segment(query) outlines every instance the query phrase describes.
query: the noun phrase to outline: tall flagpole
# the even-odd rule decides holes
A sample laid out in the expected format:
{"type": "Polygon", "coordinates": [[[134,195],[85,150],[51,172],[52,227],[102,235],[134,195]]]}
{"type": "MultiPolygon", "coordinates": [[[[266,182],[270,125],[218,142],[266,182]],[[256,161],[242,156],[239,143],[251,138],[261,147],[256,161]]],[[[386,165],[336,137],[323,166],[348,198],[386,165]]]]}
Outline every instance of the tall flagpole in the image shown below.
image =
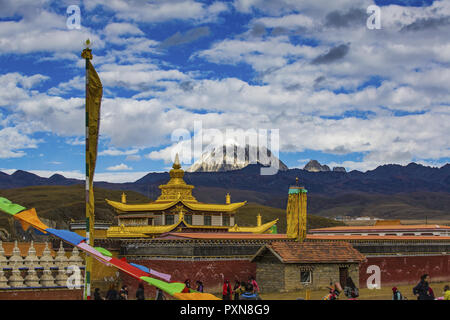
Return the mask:
{"type": "MultiPolygon", "coordinates": [[[[86,137],[85,144],[86,151],[85,159],[86,181],[85,200],[86,204],[85,208],[86,218],[86,241],[89,245],[94,246],[93,222],[94,223],[92,215],[90,213],[89,197],[90,187],[90,171],[89,165],[90,161],[89,156],[89,112],[88,108],[89,90],[89,60],[92,59],[91,49],[89,49],[90,43],[89,39],[85,43],[86,47],[83,51],[82,56],[85,60],[86,89],[85,114],[85,126],[86,124],[85,133],[86,137]]],[[[85,278],[84,295],[84,300],[90,300],[91,296],[91,282],[92,262],[92,257],[87,254],[86,257],[85,278]]]]}

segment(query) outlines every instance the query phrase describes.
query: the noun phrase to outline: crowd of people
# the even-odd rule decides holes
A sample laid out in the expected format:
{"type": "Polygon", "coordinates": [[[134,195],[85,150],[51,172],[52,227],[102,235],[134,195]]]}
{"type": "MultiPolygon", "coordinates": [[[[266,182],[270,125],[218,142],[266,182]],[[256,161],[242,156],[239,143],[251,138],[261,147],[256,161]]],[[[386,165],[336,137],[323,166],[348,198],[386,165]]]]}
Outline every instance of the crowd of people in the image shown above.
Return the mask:
{"type": "MultiPolygon", "coordinates": [[[[225,279],[222,288],[222,296],[223,300],[261,300],[259,295],[260,289],[254,276],[250,276],[247,281],[240,281],[236,279],[233,287],[228,279],[225,279]]],[[[434,291],[430,286],[430,277],[427,273],[421,276],[419,283],[411,290],[413,294],[419,300],[450,300],[450,289],[449,285],[445,285],[443,289],[443,296],[435,297],[434,291]]],[[[329,293],[322,299],[327,300],[337,300],[342,292],[350,300],[356,300],[359,295],[359,291],[357,287],[354,283],[351,277],[348,277],[344,290],[339,282],[330,282],[329,293]]],[[[111,284],[105,296],[101,296],[99,287],[94,290],[94,300],[128,300],[129,294],[127,285],[122,286],[117,292],[115,284],[111,284]]],[[[195,289],[191,288],[190,280],[186,278],[183,292],[187,293],[192,291],[203,292],[204,288],[202,281],[196,280],[195,289]]],[[[392,287],[392,300],[409,300],[400,291],[397,287],[392,287]]],[[[144,284],[140,282],[135,295],[136,300],[145,300],[144,284]]],[[[155,300],[166,300],[163,291],[157,288],[156,293],[155,300]]]]}
{"type": "MultiPolygon", "coordinates": [[[[417,297],[417,300],[450,300],[450,289],[449,285],[445,285],[443,289],[443,296],[436,297],[433,290],[429,285],[430,281],[430,277],[427,273],[421,276],[419,283],[412,289],[413,295],[417,297]]],[[[398,289],[397,287],[393,287],[392,290],[393,291],[392,300],[408,300],[398,289]]]]}
{"type": "MultiPolygon", "coordinates": [[[[429,286],[430,281],[430,277],[427,273],[421,276],[419,283],[412,289],[413,295],[417,297],[418,300],[450,300],[450,285],[445,285],[443,289],[443,296],[435,297],[433,289],[429,286]]],[[[355,300],[359,295],[358,289],[349,276],[347,279],[347,284],[343,290],[339,282],[333,283],[331,282],[329,288],[329,293],[322,299],[327,300],[337,300],[342,291],[349,300],[355,300]]],[[[398,288],[394,286],[392,289],[392,300],[408,300],[408,298],[402,294],[398,288]]]]}
{"type": "MultiPolygon", "coordinates": [[[[250,276],[247,282],[236,280],[233,289],[229,281],[230,280],[225,280],[223,286],[223,300],[260,300],[259,293],[260,289],[254,277],[250,276]]],[[[119,291],[116,290],[116,286],[113,282],[110,286],[104,298],[101,296],[100,289],[96,288],[94,291],[94,300],[128,300],[128,288],[125,284],[119,291]]],[[[185,287],[182,292],[187,293],[192,291],[203,292],[204,288],[203,282],[199,280],[196,281],[195,288],[191,288],[191,283],[189,278],[184,281],[185,287]]],[[[135,296],[136,300],[145,300],[144,284],[140,281],[135,296]]],[[[156,287],[155,300],[165,300],[164,292],[156,287]]]]}
{"type": "Polygon", "coordinates": [[[249,277],[247,282],[236,279],[235,282],[233,289],[229,281],[230,280],[225,279],[222,290],[222,296],[223,300],[261,300],[259,295],[260,289],[254,276],[249,277]]]}

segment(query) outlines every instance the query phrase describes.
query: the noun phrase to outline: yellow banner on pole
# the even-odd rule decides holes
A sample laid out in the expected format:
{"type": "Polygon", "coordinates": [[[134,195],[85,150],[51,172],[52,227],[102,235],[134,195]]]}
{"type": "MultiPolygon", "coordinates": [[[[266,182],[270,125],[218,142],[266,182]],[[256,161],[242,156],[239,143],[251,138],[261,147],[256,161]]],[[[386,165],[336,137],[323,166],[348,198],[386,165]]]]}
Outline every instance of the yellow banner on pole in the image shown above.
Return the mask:
{"type": "MultiPolygon", "coordinates": [[[[88,162],[89,176],[89,210],[92,218],[94,217],[94,205],[93,182],[95,168],[96,164],[98,141],[100,122],[100,109],[103,90],[102,89],[102,84],[98,75],[90,60],[87,60],[88,66],[88,77],[87,110],[88,144],[89,164],[88,162]]],[[[94,228],[93,219],[90,228],[94,228]]]]}

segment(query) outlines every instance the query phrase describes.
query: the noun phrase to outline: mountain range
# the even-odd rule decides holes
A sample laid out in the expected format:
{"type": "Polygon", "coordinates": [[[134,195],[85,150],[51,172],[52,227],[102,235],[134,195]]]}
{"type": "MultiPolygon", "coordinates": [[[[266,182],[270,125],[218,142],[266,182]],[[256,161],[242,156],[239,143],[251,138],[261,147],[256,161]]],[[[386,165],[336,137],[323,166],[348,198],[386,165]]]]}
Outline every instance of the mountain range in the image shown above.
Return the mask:
{"type": "MultiPolygon", "coordinates": [[[[438,168],[429,167],[414,163],[405,166],[390,164],[381,166],[367,172],[353,171],[347,172],[333,171],[311,172],[301,169],[289,169],[273,175],[260,175],[261,164],[251,164],[239,170],[214,172],[186,172],[184,177],[186,182],[195,186],[193,194],[200,201],[215,203],[224,203],[226,192],[230,193],[233,201],[247,201],[278,208],[285,208],[289,186],[295,184],[297,176],[300,184],[308,190],[308,210],[318,215],[326,216],[347,215],[357,216],[366,215],[394,218],[414,218],[421,219],[427,216],[450,218],[450,163],[438,168]]],[[[52,186],[67,186],[77,184],[84,184],[84,180],[68,179],[57,173],[47,179],[25,171],[19,170],[10,175],[0,172],[0,189],[47,185],[52,186]]],[[[150,173],[133,182],[121,183],[95,182],[94,186],[112,190],[135,191],[153,199],[160,195],[159,185],[167,183],[170,178],[168,172],[162,173],[150,173]]]]}
{"type": "Polygon", "coordinates": [[[235,143],[213,148],[210,152],[206,152],[190,167],[185,171],[190,172],[213,172],[230,171],[242,169],[251,164],[259,164],[265,166],[269,166],[278,162],[278,169],[281,171],[285,171],[289,168],[269,150],[265,147],[250,146],[250,145],[241,146],[235,143]]]}

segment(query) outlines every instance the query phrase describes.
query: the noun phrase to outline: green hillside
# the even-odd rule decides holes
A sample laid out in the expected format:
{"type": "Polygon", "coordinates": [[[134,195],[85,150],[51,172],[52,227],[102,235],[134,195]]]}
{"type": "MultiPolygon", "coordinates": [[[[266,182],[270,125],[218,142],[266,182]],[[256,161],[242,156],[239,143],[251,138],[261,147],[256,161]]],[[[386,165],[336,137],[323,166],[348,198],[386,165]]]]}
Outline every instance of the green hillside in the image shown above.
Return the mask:
{"type": "MultiPolygon", "coordinates": [[[[0,190],[0,196],[8,199],[27,208],[36,208],[38,214],[41,219],[51,227],[67,229],[71,220],[80,220],[85,219],[85,200],[84,185],[75,185],[71,186],[40,186],[0,190]]],[[[100,188],[95,188],[94,192],[95,196],[95,213],[97,221],[113,221],[115,214],[106,203],[105,198],[113,200],[120,201],[122,192],[117,190],[108,190],[100,188]]],[[[3,227],[15,239],[21,231],[17,222],[15,227],[13,227],[14,220],[6,215],[1,213],[0,218],[0,232],[3,227]]],[[[149,202],[148,198],[139,193],[131,191],[126,191],[128,203],[149,202]]]]}
{"type": "MultiPolygon", "coordinates": [[[[85,218],[85,210],[84,185],[74,185],[72,186],[40,186],[0,190],[0,196],[8,199],[27,208],[35,207],[40,218],[51,227],[67,229],[71,220],[81,220],[85,218]]],[[[277,226],[279,234],[285,232],[286,228],[286,213],[284,209],[275,208],[254,203],[249,203],[236,213],[236,224],[243,226],[252,226],[256,225],[256,217],[259,212],[261,214],[263,223],[279,218],[277,226]]],[[[122,191],[118,190],[111,190],[100,188],[95,188],[95,204],[96,220],[113,222],[115,215],[112,209],[106,203],[105,198],[113,200],[120,201],[121,197],[122,191]]],[[[13,226],[14,220],[3,213],[0,217],[0,236],[2,229],[10,234],[13,238],[17,238],[22,233],[18,223],[13,226]]],[[[308,215],[308,228],[314,228],[341,225],[337,221],[316,216],[308,215]]],[[[127,199],[127,203],[141,203],[150,201],[148,198],[139,193],[131,191],[126,191],[127,199]]]]}

